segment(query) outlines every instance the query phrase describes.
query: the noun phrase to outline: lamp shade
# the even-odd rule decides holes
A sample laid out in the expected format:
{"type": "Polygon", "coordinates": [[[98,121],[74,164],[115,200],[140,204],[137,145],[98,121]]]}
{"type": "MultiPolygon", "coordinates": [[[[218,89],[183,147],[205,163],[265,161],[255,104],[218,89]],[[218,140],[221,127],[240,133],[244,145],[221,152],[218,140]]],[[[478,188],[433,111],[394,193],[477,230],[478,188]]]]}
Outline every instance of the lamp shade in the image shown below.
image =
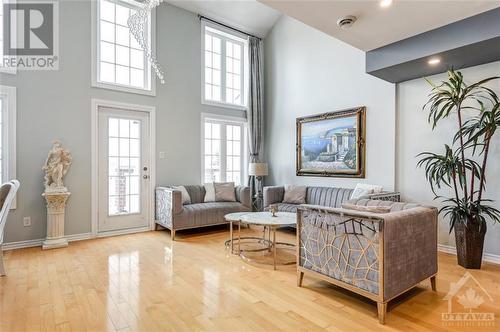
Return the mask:
{"type": "Polygon", "coordinates": [[[250,176],[267,176],[268,174],[268,164],[266,163],[249,163],[248,172],[250,176]]]}

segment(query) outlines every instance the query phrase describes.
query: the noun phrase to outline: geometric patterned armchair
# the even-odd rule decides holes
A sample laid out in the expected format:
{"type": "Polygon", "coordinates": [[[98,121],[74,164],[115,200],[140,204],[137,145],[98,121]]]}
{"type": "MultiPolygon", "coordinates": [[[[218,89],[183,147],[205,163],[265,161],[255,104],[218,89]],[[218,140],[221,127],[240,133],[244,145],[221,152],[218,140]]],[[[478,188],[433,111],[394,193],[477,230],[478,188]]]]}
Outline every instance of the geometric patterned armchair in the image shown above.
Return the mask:
{"type": "Polygon", "coordinates": [[[297,213],[297,285],[301,286],[304,274],[314,276],[364,296],[377,302],[379,323],[384,324],[387,310],[387,304],[390,300],[407,291],[426,279],[430,277],[432,289],[435,290],[435,277],[437,273],[437,209],[408,203],[363,199],[348,202],[355,205],[374,206],[386,206],[387,213],[376,213],[340,208],[330,208],[319,206],[301,206],[297,213]]]}

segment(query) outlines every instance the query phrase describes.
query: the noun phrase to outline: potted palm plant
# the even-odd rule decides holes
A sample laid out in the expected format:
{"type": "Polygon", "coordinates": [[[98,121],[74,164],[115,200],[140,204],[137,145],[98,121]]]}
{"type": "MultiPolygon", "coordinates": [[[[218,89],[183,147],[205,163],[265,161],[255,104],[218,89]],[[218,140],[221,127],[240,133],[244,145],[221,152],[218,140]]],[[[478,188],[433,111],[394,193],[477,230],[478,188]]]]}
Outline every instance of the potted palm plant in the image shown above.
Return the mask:
{"type": "Polygon", "coordinates": [[[469,85],[464,82],[463,76],[460,71],[450,70],[448,74],[448,79],[436,85],[427,79],[432,88],[428,101],[423,108],[429,112],[428,120],[434,130],[441,120],[456,115],[458,129],[450,143],[444,145],[444,151],[440,153],[424,152],[419,154],[418,166],[424,168],[426,177],[434,194],[436,199],[440,199],[444,206],[439,210],[444,217],[449,219],[450,227],[449,231],[455,233],[458,264],[466,268],[481,269],[484,239],[487,228],[487,221],[500,222],[500,211],[491,206],[492,200],[483,197],[486,183],[486,173],[488,162],[488,156],[491,150],[492,138],[500,127],[500,105],[498,95],[484,84],[500,77],[491,77],[469,85]],[[451,189],[453,193],[451,197],[446,197],[438,193],[446,188],[451,189]]]}

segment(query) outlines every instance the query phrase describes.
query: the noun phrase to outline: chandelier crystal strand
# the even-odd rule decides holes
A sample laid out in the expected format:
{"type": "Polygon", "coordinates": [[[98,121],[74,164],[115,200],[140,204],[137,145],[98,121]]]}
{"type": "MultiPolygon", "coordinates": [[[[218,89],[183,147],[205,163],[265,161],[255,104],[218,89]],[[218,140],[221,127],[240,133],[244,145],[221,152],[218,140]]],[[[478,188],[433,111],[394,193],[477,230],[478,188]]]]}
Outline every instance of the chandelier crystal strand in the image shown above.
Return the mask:
{"type": "Polygon", "coordinates": [[[164,73],[156,57],[152,52],[151,48],[148,42],[148,34],[146,29],[147,23],[148,18],[154,8],[160,5],[163,0],[145,0],[142,4],[141,8],[128,18],[127,23],[130,29],[131,34],[133,35],[137,42],[143,50],[158,78],[163,85],[165,82],[164,77],[164,73]]]}

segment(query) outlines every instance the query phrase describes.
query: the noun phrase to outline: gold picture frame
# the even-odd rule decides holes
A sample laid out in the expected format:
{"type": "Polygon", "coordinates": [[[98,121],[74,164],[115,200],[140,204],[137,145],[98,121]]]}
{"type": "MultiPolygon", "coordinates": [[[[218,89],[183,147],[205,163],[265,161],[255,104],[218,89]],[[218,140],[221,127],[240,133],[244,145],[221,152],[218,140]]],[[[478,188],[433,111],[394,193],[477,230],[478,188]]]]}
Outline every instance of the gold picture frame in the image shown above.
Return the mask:
{"type": "Polygon", "coordinates": [[[366,106],[359,107],[321,114],[297,118],[296,123],[296,176],[341,177],[365,178],[366,148],[366,106]]]}

